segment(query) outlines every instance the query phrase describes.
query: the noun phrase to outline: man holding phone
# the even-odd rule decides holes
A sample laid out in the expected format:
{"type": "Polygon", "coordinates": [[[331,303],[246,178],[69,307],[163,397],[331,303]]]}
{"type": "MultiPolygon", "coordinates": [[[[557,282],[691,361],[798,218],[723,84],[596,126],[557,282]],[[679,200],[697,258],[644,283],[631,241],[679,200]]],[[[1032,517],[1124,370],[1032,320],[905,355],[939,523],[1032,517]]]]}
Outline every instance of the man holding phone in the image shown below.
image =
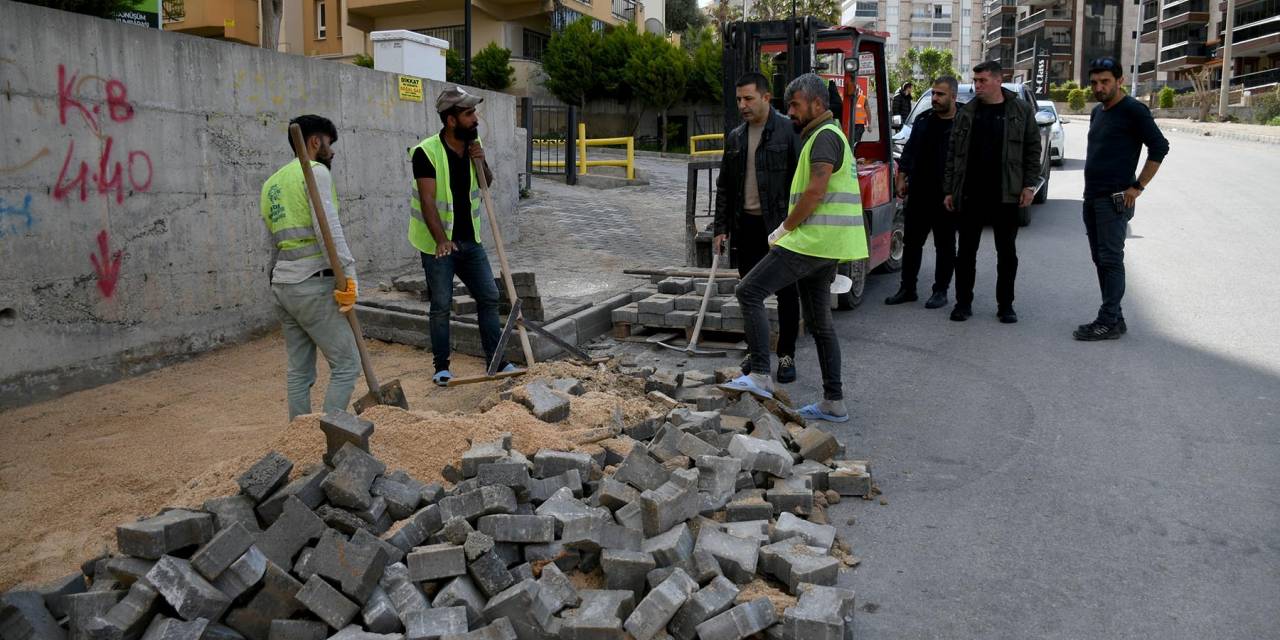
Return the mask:
{"type": "Polygon", "coordinates": [[[1073,338],[1083,341],[1115,340],[1128,331],[1120,304],[1125,290],[1124,249],[1128,221],[1133,217],[1135,202],[1158,170],[1169,149],[1169,143],[1160,131],[1147,107],[1121,90],[1122,67],[1115,59],[1107,57],[1093,60],[1090,64],[1090,85],[1098,104],[1091,113],[1086,162],[1083,218],[1102,295],[1102,303],[1095,321],[1079,326],[1073,333],[1073,338]],[[1147,158],[1140,175],[1134,176],[1143,145],[1147,147],[1147,158]]]}

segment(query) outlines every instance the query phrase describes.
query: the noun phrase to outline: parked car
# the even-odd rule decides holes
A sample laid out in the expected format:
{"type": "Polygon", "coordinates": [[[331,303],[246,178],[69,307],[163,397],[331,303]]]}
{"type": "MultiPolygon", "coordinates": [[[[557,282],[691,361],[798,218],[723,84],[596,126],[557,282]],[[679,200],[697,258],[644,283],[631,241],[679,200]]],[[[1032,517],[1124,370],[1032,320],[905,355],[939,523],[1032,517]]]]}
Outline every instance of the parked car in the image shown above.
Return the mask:
{"type": "Polygon", "coordinates": [[[1054,116],[1055,122],[1051,125],[1050,148],[1050,158],[1054,166],[1060,166],[1064,163],[1065,145],[1065,132],[1063,128],[1061,119],[1056,109],[1056,105],[1051,100],[1038,100],[1037,104],[1040,112],[1046,112],[1054,116]]]}
{"type": "MultiPolygon", "coordinates": [[[[1050,149],[1052,148],[1051,135],[1052,126],[1058,122],[1057,115],[1043,112],[1036,107],[1036,121],[1039,126],[1042,145],[1041,168],[1041,181],[1032,204],[1043,204],[1047,199],[1051,166],[1050,149]]],[[[893,126],[897,130],[892,139],[894,160],[898,159],[910,135],[911,125],[920,115],[932,108],[930,92],[925,91],[913,108],[907,120],[903,123],[897,115],[892,118],[893,126]]],[[[1001,85],[1035,107],[1036,101],[1026,85],[1015,83],[1005,83],[1001,85]]],[[[965,104],[974,98],[975,92],[972,84],[960,84],[957,93],[957,104],[965,104]]],[[[1021,226],[1027,226],[1030,221],[1030,208],[1022,208],[1019,212],[1021,226]]]]}

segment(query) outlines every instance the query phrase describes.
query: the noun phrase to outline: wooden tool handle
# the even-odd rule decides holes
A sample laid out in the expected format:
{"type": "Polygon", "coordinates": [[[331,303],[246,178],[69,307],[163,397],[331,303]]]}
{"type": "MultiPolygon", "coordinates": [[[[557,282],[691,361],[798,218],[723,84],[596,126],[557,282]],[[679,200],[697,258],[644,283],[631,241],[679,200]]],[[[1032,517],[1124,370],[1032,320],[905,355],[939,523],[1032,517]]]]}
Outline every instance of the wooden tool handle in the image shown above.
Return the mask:
{"type": "Polygon", "coordinates": [[[715,275],[720,257],[720,253],[714,252],[711,268],[707,283],[707,286],[702,299],[694,330],[688,345],[689,350],[695,350],[699,338],[709,301],[712,294],[712,289],[715,285],[715,275]]]}
{"type": "MultiPolygon", "coordinates": [[[[291,141],[301,166],[312,210],[312,216],[320,230],[323,244],[335,277],[335,290],[346,290],[346,276],[337,252],[328,223],[327,216],[312,170],[310,160],[299,125],[291,123],[289,130],[291,141]]],[[[372,366],[363,337],[362,330],[354,308],[344,313],[353,332],[365,377],[370,392],[378,395],[380,387],[372,366]]]]}
{"type": "MultiPolygon", "coordinates": [[[[488,219],[491,227],[500,263],[501,271],[509,301],[513,306],[517,298],[516,291],[506,255],[504,243],[494,209],[483,164],[478,158],[471,158],[476,173],[488,219]]],[[[531,366],[535,361],[528,335],[523,324],[517,324],[522,348],[526,361],[526,366],[531,366]]]]}

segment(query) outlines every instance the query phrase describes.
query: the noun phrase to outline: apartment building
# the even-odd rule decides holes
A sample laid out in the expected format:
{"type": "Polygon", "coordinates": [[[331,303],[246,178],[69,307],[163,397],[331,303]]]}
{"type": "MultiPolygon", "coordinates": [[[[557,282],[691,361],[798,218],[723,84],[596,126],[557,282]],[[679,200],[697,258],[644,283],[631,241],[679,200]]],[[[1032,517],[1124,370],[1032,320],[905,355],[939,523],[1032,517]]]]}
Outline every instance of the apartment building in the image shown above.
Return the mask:
{"type": "Polygon", "coordinates": [[[1049,78],[1051,83],[1062,83],[1073,80],[1082,83],[1087,82],[1088,61],[1105,56],[1116,58],[1127,70],[1132,69],[1137,55],[1133,33],[1137,29],[1139,10],[1135,0],[984,0],[982,5],[983,19],[983,58],[998,61],[1007,69],[1012,69],[1011,78],[1029,79],[1037,50],[1049,52],[1050,61],[1049,78]]]}
{"type": "Polygon", "coordinates": [[[888,33],[885,57],[892,63],[909,49],[930,47],[952,51],[956,68],[966,78],[972,66],[982,59],[982,41],[980,34],[983,26],[980,0],[884,0],[842,0],[842,24],[864,27],[888,33]]]}
{"type": "MultiPolygon", "coordinates": [[[[1139,82],[1149,91],[1166,84],[1181,89],[1190,85],[1191,73],[1204,66],[1212,70],[1215,84],[1220,86],[1227,27],[1227,2],[1207,0],[1142,0],[1141,51],[1139,59],[1139,82]]],[[[1230,82],[1234,97],[1239,98],[1239,92],[1254,92],[1271,89],[1280,84],[1280,0],[1235,0],[1232,35],[1232,76],[1230,82]]]]}
{"type": "MultiPolygon", "coordinates": [[[[285,0],[279,51],[304,55],[349,60],[358,54],[373,54],[369,34],[374,31],[404,29],[447,40],[451,48],[461,50],[465,41],[465,0],[285,0]]],[[[542,55],[552,33],[583,17],[589,18],[598,30],[632,21],[646,29],[663,31],[664,0],[471,0],[471,47],[473,55],[492,42],[511,51],[515,80],[509,92],[520,96],[539,93],[542,55]],[[657,10],[646,14],[646,5],[657,10]]],[[[173,3],[184,7],[163,25],[168,30],[256,45],[261,42],[259,0],[163,0],[166,7],[173,3]]]]}

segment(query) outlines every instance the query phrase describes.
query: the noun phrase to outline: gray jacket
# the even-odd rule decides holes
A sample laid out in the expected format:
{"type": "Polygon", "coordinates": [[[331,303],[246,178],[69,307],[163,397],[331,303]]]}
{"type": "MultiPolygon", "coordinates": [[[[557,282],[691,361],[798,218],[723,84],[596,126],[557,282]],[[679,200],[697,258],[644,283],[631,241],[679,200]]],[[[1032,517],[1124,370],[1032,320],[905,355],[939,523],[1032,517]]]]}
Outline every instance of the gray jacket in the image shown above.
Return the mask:
{"type": "MultiPolygon", "coordinates": [[[[1039,128],[1035,121],[1035,110],[1015,93],[1003,88],[1005,114],[1005,133],[1002,153],[1002,178],[1001,201],[1005,203],[1017,203],[1023,188],[1039,188],[1041,177],[1041,164],[1042,142],[1039,128]]],[[[961,207],[965,185],[973,125],[979,100],[975,98],[959,108],[951,135],[950,152],[947,157],[943,183],[944,194],[952,196],[957,210],[961,207]]]]}

